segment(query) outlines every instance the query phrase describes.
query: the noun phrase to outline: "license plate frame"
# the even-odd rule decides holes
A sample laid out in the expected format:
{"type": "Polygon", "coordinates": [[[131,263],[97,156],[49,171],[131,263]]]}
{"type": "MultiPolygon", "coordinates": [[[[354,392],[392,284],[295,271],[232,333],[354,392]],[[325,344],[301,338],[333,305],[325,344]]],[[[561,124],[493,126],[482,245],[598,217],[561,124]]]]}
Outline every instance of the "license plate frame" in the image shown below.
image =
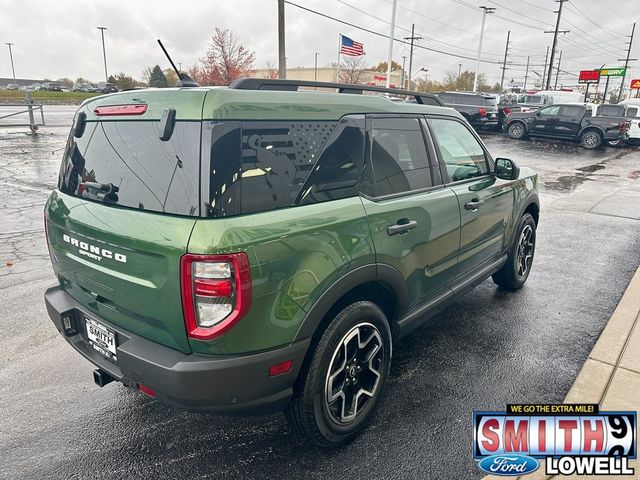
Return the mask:
{"type": "Polygon", "coordinates": [[[85,317],[85,324],[88,344],[96,351],[109,360],[117,364],[117,337],[116,332],[99,322],[89,317],[85,317]]]}

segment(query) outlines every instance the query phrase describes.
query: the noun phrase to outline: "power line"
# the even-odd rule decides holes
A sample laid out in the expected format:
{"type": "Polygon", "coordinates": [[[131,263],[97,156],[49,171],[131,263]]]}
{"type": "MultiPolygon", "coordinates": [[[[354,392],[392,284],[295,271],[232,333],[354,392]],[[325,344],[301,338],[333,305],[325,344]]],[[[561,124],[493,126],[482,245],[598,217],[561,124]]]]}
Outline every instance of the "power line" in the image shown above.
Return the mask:
{"type": "MultiPolygon", "coordinates": [[[[285,3],[298,8],[314,14],[337,22],[380,37],[389,39],[389,35],[378,32],[337,18],[321,12],[303,6],[287,0],[285,0],[285,3]]],[[[445,51],[421,45],[417,45],[414,47],[458,58],[470,60],[476,60],[475,58],[463,55],[445,51]]],[[[481,62],[497,65],[501,65],[501,61],[481,60],[481,62]]],[[[395,38],[392,40],[409,46],[409,43],[401,39],[395,38]]]]}
{"type": "Polygon", "coordinates": [[[573,1],[569,0],[570,6],[570,10],[576,9],[574,13],[576,13],[591,23],[604,31],[609,33],[613,37],[618,36],[617,40],[620,40],[620,37],[624,38],[624,35],[614,31],[610,30],[595,22],[588,16],[582,12],[578,6],[573,3],[573,1]]]}

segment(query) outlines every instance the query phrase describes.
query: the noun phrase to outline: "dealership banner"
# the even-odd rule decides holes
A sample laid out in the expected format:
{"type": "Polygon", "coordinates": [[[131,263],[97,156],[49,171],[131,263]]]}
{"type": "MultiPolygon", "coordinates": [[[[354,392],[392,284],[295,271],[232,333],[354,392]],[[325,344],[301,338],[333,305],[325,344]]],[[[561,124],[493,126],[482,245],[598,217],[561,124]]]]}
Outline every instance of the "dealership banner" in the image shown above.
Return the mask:
{"type": "Polygon", "coordinates": [[[473,417],[474,426],[473,457],[484,472],[501,476],[524,475],[536,471],[543,463],[546,475],[633,475],[634,471],[628,461],[637,459],[637,413],[630,411],[599,411],[598,404],[564,404],[560,405],[538,404],[509,404],[504,412],[474,412],[473,417]]]}

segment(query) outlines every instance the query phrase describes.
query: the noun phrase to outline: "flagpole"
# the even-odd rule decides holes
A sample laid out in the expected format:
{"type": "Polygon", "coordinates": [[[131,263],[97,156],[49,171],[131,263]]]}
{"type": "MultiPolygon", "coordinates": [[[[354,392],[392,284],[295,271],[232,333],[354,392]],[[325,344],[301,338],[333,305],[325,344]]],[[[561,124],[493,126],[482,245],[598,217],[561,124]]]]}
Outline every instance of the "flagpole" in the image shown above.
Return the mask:
{"type": "Polygon", "coordinates": [[[341,54],[342,38],[342,34],[339,34],[338,51],[337,61],[336,68],[336,83],[339,83],[339,76],[340,64],[341,54]]]}

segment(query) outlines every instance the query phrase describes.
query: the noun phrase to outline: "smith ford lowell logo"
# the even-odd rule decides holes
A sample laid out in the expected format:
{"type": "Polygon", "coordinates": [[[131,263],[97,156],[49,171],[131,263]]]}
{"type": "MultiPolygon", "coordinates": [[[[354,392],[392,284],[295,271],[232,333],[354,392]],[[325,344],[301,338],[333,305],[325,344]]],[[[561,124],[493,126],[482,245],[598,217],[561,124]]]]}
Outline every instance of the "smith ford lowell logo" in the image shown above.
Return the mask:
{"type": "Polygon", "coordinates": [[[507,455],[494,455],[486,457],[478,463],[479,468],[484,471],[491,474],[501,476],[515,476],[528,474],[536,470],[539,466],[538,462],[533,458],[525,455],[517,454],[511,454],[507,455]]]}
{"type": "Polygon", "coordinates": [[[126,263],[127,259],[126,255],[85,242],[77,239],[66,234],[62,235],[63,241],[73,246],[78,248],[78,253],[94,260],[100,261],[104,258],[111,259],[122,263],[126,263]]]}

